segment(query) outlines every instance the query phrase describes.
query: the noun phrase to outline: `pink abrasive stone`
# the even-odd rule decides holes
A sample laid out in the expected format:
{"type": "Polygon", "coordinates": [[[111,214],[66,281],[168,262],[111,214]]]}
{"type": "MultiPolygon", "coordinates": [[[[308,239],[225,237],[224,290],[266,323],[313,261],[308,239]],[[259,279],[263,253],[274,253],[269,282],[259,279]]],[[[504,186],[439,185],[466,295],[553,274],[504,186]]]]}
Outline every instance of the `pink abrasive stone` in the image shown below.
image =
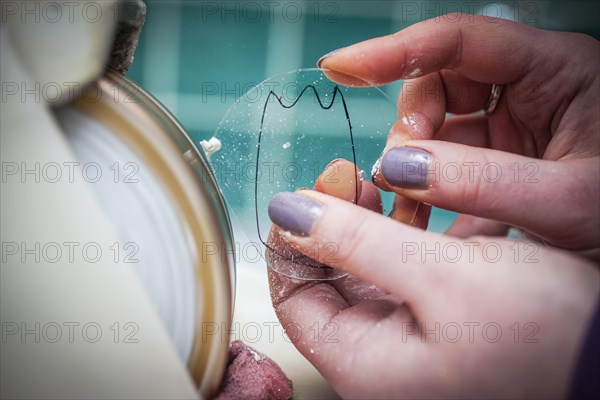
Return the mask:
{"type": "Polygon", "coordinates": [[[293,388],[292,383],[275,362],[263,354],[258,352],[240,341],[234,341],[230,348],[228,365],[216,400],[232,400],[243,399],[247,400],[258,399],[289,400],[292,396],[293,388]]]}

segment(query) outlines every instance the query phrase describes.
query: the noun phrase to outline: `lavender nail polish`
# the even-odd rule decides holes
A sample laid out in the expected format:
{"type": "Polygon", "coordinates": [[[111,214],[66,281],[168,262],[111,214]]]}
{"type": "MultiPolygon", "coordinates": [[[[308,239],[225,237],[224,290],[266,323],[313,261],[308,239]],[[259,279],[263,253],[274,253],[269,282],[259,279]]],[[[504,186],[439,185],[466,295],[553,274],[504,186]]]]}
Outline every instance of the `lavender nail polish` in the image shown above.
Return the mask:
{"type": "Polygon", "coordinates": [[[283,192],[276,195],[270,202],[268,208],[268,214],[271,221],[283,229],[301,236],[308,236],[315,220],[321,215],[322,209],[322,205],[317,202],[297,193],[289,192],[283,192]]]}
{"type": "Polygon", "coordinates": [[[406,147],[394,147],[387,151],[382,160],[381,165],[381,172],[388,183],[401,188],[420,189],[427,189],[427,174],[431,159],[430,155],[426,152],[418,149],[406,147]]]}

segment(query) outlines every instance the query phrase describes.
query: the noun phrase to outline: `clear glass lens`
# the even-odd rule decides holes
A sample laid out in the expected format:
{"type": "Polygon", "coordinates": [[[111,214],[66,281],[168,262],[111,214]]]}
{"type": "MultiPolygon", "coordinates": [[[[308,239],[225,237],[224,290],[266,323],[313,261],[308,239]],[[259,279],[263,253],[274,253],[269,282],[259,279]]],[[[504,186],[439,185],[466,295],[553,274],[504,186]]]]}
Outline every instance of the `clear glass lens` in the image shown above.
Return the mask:
{"type": "MultiPolygon", "coordinates": [[[[333,83],[320,69],[304,69],[290,72],[268,79],[249,91],[230,108],[216,130],[212,143],[220,143],[221,148],[212,155],[210,162],[217,180],[232,213],[234,229],[243,229],[248,236],[253,256],[267,254],[270,267],[288,276],[299,279],[336,279],[345,274],[268,240],[271,224],[267,212],[270,199],[278,193],[312,187],[319,176],[332,160],[342,158],[355,163],[364,173],[364,179],[370,180],[370,170],[383,150],[387,135],[396,118],[396,107],[380,89],[371,86],[361,87],[349,87],[333,83]]],[[[243,245],[238,248],[243,258],[246,252],[243,245]]],[[[335,244],[331,245],[331,257],[335,257],[335,244]]],[[[384,210],[388,204],[390,199],[384,199],[384,210]]]]}

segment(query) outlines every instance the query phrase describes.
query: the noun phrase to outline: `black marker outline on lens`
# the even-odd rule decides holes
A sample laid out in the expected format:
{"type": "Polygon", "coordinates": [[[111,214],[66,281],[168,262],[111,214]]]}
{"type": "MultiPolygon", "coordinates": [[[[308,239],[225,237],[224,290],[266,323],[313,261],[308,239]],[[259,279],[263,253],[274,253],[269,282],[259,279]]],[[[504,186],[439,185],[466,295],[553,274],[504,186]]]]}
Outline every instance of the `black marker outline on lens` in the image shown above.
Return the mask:
{"type": "MultiPolygon", "coordinates": [[[[258,186],[259,166],[261,142],[265,115],[271,96],[274,96],[282,107],[288,109],[294,107],[308,89],[312,89],[319,106],[324,110],[330,109],[333,105],[337,94],[339,93],[343,106],[348,127],[354,165],[356,166],[356,157],[352,126],[348,110],[345,99],[338,85],[335,85],[329,105],[324,105],[314,85],[307,85],[293,101],[290,105],[284,105],[282,98],[270,90],[265,102],[262,113],[257,143],[254,197],[255,209],[256,225],[259,239],[264,246],[276,254],[294,263],[294,260],[282,254],[268,244],[263,240],[260,229],[258,205],[258,186]]],[[[358,203],[358,178],[355,181],[355,203],[358,203]]],[[[333,269],[330,267],[323,264],[317,266],[308,266],[312,268],[325,269],[333,269]]]]}

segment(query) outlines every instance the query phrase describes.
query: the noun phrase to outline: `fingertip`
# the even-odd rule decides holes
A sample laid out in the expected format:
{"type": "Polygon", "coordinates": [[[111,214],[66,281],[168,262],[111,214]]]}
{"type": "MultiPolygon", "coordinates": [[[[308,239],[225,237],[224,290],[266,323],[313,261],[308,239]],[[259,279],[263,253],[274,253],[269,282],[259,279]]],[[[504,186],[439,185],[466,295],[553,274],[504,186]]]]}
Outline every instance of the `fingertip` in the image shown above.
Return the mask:
{"type": "Polygon", "coordinates": [[[398,146],[390,149],[384,154],[381,163],[380,173],[385,179],[387,183],[392,185],[397,188],[424,190],[428,189],[430,184],[430,165],[432,165],[432,157],[430,153],[419,148],[403,146],[398,146]]]}
{"type": "Polygon", "coordinates": [[[403,122],[402,118],[396,121],[390,130],[386,141],[386,145],[383,151],[371,169],[371,179],[374,184],[382,190],[389,192],[394,192],[394,187],[387,182],[381,171],[382,162],[384,157],[388,151],[396,147],[401,147],[407,142],[413,140],[411,133],[407,128],[407,124],[403,122]]]}
{"type": "Polygon", "coordinates": [[[390,62],[396,65],[401,65],[404,61],[404,51],[398,52],[398,47],[396,41],[388,39],[393,35],[386,36],[370,39],[339,49],[324,56],[317,63],[318,67],[328,71],[328,77],[331,75],[332,80],[351,86],[381,85],[392,81],[398,79],[397,73],[391,71],[387,68],[381,68],[390,62]]]}
{"type": "Polygon", "coordinates": [[[318,178],[314,186],[315,190],[319,192],[324,193],[343,200],[355,203],[357,199],[360,199],[362,188],[362,173],[351,161],[340,158],[331,162],[324,170],[318,178]]]}
{"type": "Polygon", "coordinates": [[[332,56],[336,53],[337,53],[344,48],[338,48],[327,53],[318,59],[316,64],[317,68],[323,68],[324,65],[322,64],[329,62],[330,62],[332,56]]]}
{"type": "MultiPolygon", "coordinates": [[[[360,87],[369,86],[369,84],[363,80],[343,72],[339,68],[339,54],[344,51],[345,48],[341,48],[332,51],[319,58],[317,65],[328,78],[334,82],[347,86],[356,87],[360,87]]],[[[342,58],[342,65],[344,63],[342,58]]]]}

